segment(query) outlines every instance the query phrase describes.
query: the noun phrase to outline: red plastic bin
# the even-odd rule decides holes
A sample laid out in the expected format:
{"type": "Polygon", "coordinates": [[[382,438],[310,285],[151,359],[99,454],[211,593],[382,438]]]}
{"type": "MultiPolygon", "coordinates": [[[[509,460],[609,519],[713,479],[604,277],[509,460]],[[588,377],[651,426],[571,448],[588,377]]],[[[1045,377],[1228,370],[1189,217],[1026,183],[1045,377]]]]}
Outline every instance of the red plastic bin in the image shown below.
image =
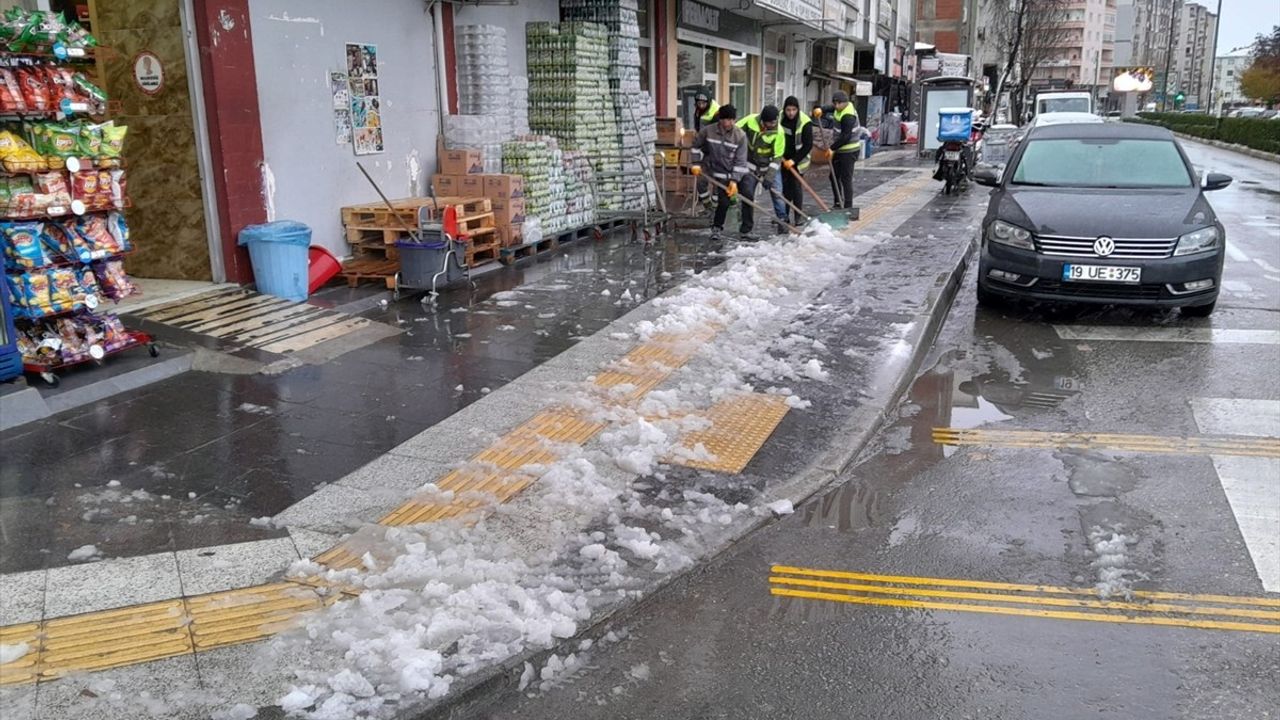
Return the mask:
{"type": "Polygon", "coordinates": [[[309,256],[308,293],[313,294],[341,271],[341,264],[333,254],[325,248],[312,245],[309,249],[309,256]]]}

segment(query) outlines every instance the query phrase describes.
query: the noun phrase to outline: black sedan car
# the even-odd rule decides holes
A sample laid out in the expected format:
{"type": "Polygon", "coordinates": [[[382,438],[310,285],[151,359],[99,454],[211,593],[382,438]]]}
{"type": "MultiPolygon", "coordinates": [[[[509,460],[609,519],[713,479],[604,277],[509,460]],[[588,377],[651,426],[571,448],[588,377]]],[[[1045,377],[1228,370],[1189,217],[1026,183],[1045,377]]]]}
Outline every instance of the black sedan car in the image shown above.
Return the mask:
{"type": "Polygon", "coordinates": [[[1049,301],[1179,307],[1184,314],[1201,317],[1213,312],[1219,291],[1225,251],[1225,232],[1203,193],[1230,185],[1232,177],[1210,172],[1202,182],[1172,134],[1163,128],[1128,123],[1057,125],[1034,128],[1019,145],[1002,174],[988,167],[973,172],[976,183],[994,187],[982,228],[978,300],[987,305],[1007,297],[1049,301]]]}

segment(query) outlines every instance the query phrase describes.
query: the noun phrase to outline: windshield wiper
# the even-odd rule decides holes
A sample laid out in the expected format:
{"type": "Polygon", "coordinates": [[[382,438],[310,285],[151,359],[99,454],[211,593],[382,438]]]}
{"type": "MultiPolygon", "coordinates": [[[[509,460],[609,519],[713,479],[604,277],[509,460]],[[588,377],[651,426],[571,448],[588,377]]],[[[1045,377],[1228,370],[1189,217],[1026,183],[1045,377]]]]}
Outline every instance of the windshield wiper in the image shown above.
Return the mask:
{"type": "Polygon", "coordinates": [[[1011,185],[1025,186],[1048,187],[1058,187],[1058,185],[1048,183],[1031,181],[1012,181],[1011,185]]]}

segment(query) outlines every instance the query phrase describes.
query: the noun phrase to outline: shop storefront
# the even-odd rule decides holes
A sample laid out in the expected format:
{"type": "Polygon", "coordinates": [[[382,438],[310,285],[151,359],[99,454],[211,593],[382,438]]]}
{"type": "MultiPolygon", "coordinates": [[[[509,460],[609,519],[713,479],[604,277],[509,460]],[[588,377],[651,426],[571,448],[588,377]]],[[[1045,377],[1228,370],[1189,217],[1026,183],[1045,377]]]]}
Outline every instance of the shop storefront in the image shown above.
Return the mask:
{"type": "Polygon", "coordinates": [[[691,0],[680,0],[677,4],[676,27],[677,52],[676,63],[676,89],[679,113],[686,125],[692,126],[694,97],[699,87],[709,88],[718,102],[735,104],[741,113],[751,112],[760,102],[760,90],[754,78],[758,77],[761,60],[761,31],[757,22],[715,6],[691,0]]]}

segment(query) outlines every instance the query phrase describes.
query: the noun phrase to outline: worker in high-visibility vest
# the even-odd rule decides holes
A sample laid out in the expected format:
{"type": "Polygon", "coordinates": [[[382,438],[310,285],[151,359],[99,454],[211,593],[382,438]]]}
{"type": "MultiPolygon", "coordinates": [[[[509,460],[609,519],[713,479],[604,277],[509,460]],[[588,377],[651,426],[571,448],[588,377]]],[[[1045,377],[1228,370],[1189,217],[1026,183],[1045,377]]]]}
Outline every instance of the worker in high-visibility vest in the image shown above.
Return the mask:
{"type": "Polygon", "coordinates": [[[856,161],[860,155],[862,147],[858,113],[851,103],[848,95],[842,91],[837,91],[833,94],[834,116],[836,137],[832,144],[833,152],[831,182],[836,207],[852,208],[853,176],[856,161]]]}
{"type": "MultiPolygon", "coordinates": [[[[785,223],[787,218],[787,209],[782,197],[778,181],[778,175],[785,150],[785,137],[779,125],[779,113],[776,106],[766,105],[759,114],[748,115],[736,124],[745,132],[748,143],[748,159],[753,168],[752,172],[745,174],[738,186],[743,198],[754,201],[757,186],[763,187],[770,197],[778,221],[785,223]]],[[[740,232],[744,237],[750,234],[754,225],[753,208],[745,203],[740,209],[740,232]]]]}
{"type": "MultiPolygon", "coordinates": [[[[810,164],[810,153],[813,147],[813,124],[809,116],[800,110],[798,99],[793,96],[784,101],[783,116],[780,122],[785,138],[785,148],[783,163],[787,168],[782,174],[782,190],[784,198],[798,209],[803,209],[803,189],[799,180],[789,169],[793,169],[803,176],[810,164]]],[[[793,224],[801,224],[801,219],[798,215],[792,218],[793,224]]]]}
{"type": "Polygon", "coordinates": [[[700,131],[705,125],[709,125],[717,121],[719,114],[720,106],[711,96],[711,92],[708,88],[704,87],[698,90],[695,96],[695,131],[700,131]]]}

